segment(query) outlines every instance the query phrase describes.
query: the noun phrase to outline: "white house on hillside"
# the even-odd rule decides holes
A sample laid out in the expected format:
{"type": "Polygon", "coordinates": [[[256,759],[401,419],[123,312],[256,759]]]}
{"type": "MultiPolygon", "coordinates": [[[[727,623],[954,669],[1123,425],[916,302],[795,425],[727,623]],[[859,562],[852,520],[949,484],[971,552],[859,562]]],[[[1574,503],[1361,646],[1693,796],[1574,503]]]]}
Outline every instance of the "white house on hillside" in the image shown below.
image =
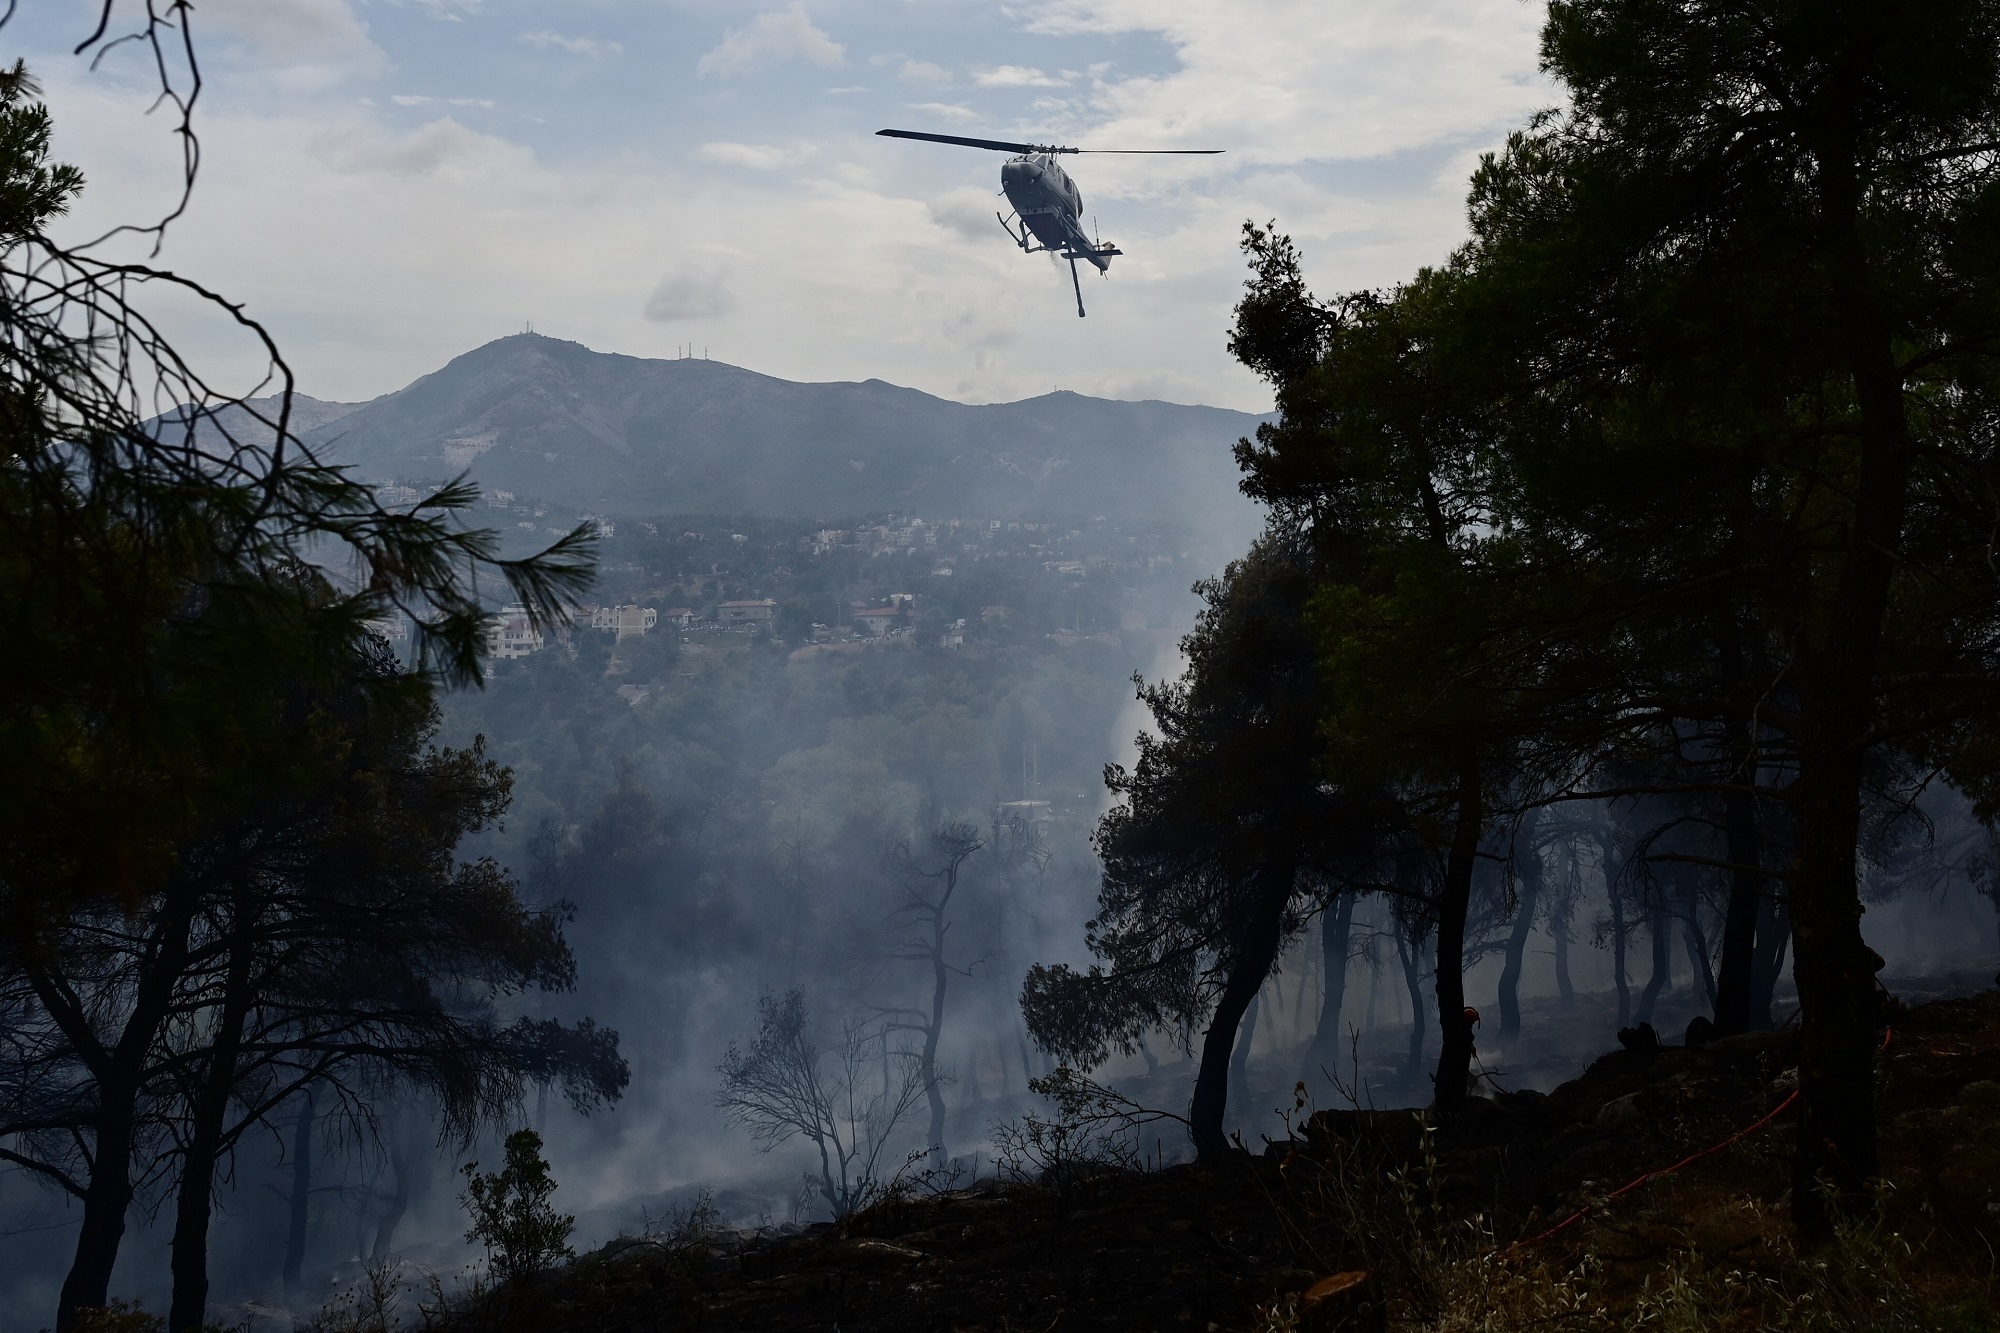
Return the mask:
{"type": "Polygon", "coordinates": [[[628,604],[624,605],[597,607],[592,614],[590,624],[592,629],[613,631],[619,641],[647,633],[657,625],[659,617],[658,609],[628,604]]]}
{"type": "Polygon", "coordinates": [[[506,607],[497,615],[490,618],[487,627],[487,644],[489,658],[497,660],[520,658],[541,651],[546,645],[542,632],[533,625],[524,607],[517,604],[506,607]]]}

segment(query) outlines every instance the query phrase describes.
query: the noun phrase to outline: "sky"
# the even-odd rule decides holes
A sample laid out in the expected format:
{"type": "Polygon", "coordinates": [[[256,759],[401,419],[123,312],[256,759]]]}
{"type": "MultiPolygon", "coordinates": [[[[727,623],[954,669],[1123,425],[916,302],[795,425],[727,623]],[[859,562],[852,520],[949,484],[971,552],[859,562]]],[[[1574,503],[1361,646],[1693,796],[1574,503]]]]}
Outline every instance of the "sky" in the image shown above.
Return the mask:
{"type": "MultiPolygon", "coordinates": [[[[967,402],[1005,401],[1056,390],[1266,410],[1269,392],[1227,356],[1227,326],[1245,272],[1237,241],[1245,219],[1274,220],[1302,245],[1312,285],[1325,292],[1390,284],[1445,256],[1462,236],[1466,180],[1479,155],[1556,95],[1535,67],[1541,6],[1517,0],[511,0],[198,0],[192,22],[205,84],[195,115],[203,161],[193,202],[156,261],[225,294],[272,330],[307,394],[350,402],[391,391],[485,341],[527,329],[634,356],[703,355],[795,381],[883,379],[967,402]],[[874,137],[889,126],[1094,148],[1225,148],[1221,157],[1066,157],[1100,235],[1126,251],[1103,278],[1084,270],[1088,319],[1077,319],[1066,269],[1011,247],[997,220],[1000,153],[874,137]]],[[[72,241],[162,213],[177,193],[179,151],[144,48],[123,45],[93,65],[69,52],[90,31],[98,0],[26,0],[0,34],[0,56],[28,58],[56,118],[56,154],[84,169],[88,189],[60,234],[72,241]]],[[[238,333],[170,302],[159,316],[225,385],[254,378],[254,348],[238,333]]],[[[146,251],[114,240],[108,252],[139,259],[146,251]]]]}

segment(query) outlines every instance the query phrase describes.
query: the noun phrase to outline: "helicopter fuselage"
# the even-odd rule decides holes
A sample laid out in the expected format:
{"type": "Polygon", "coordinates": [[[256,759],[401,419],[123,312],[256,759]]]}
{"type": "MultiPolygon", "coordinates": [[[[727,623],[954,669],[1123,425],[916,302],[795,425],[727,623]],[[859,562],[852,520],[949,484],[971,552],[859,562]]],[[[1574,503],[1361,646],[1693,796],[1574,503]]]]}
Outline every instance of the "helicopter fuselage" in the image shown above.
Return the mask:
{"type": "Polygon", "coordinates": [[[940,143],[1012,153],[1002,166],[1002,192],[1013,206],[1019,223],[996,214],[996,220],[1022,252],[1050,253],[1068,261],[1079,318],[1085,314],[1075,263],[1081,258],[1106,273],[1109,259],[1125,252],[1084,232],[1081,192],[1055,161],[1058,154],[1094,153],[1214,155],[1224,150],[1172,149],[1089,149],[885,128],[876,132],[880,136],[940,143]]]}
{"type": "Polygon", "coordinates": [[[1102,271],[1108,271],[1108,254],[1086,234],[1081,225],[1082,205],[1080,190],[1049,153],[1031,153],[1010,158],[1003,164],[1001,174],[1002,190],[1024,226],[1043,247],[1072,259],[1083,258],[1102,271]]]}

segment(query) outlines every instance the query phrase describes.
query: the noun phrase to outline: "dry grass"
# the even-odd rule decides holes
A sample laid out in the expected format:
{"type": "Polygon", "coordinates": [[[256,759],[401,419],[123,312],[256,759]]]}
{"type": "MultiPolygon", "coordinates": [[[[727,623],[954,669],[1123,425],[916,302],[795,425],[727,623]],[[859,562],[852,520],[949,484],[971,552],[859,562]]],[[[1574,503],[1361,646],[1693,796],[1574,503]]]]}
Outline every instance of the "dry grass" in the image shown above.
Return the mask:
{"type": "MultiPolygon", "coordinates": [[[[1960,1333],[2000,1329],[2000,1237],[1992,1221],[2000,1211],[2000,995],[1990,993],[1913,1010],[1901,1022],[1878,1084],[1884,1177],[1872,1218],[1851,1225],[1821,1252],[1800,1252],[1789,1216],[1793,1126],[1782,1121],[1614,1199],[1609,1189],[1648,1167],[1675,1163],[1718,1140],[1781,1094],[1787,1063],[1778,1049],[1751,1071],[1744,1061],[1664,1052],[1656,1064],[1615,1057],[1551,1097],[1510,1141],[1456,1126],[1441,1138],[1422,1114],[1348,1111],[1312,1116],[1302,1091],[1292,1117],[1299,1148],[1288,1157],[1268,1201],[1285,1226],[1295,1264],[1317,1274],[1364,1267],[1378,1273],[1388,1299],[1390,1327],[1404,1333],[1483,1333],[1522,1329],[1639,1329],[1686,1333],[1810,1330],[1814,1333],[1960,1333]],[[1607,1099],[1637,1097],[1649,1114],[1639,1125],[1603,1117],[1607,1099]],[[1503,1243],[1538,1233],[1587,1203],[1594,1211],[1536,1244],[1503,1243]],[[1538,1156],[1522,1133],[1563,1145],[1538,1156]]],[[[1262,1309],[1260,1333],[1282,1333],[1299,1325],[1289,1297],[1262,1309]]]]}
{"type": "MultiPolygon", "coordinates": [[[[1452,1222],[1438,1201],[1437,1163],[1429,1122],[1417,1116],[1418,1166],[1395,1165],[1390,1149],[1345,1142],[1287,1167],[1288,1197],[1275,1201],[1292,1216],[1304,1259],[1320,1271],[1366,1266],[1381,1275],[1389,1298],[1389,1327],[1399,1333],[1513,1333],[1517,1330],[1658,1330],[1662,1333],[1968,1333],[1996,1329],[1993,1271],[1981,1271],[1941,1233],[1914,1217],[1911,1232],[1894,1226],[1892,1205],[1874,1222],[1847,1228],[1826,1251],[1805,1256],[1793,1245],[1788,1217],[1776,1203],[1730,1189],[1725,1182],[1689,1182],[1627,1217],[1595,1217],[1572,1233],[1539,1248],[1501,1245],[1478,1217],[1452,1222]]],[[[1285,1297],[1261,1309],[1256,1333],[1289,1333],[1300,1326],[1293,1297],[1285,1297]]]]}

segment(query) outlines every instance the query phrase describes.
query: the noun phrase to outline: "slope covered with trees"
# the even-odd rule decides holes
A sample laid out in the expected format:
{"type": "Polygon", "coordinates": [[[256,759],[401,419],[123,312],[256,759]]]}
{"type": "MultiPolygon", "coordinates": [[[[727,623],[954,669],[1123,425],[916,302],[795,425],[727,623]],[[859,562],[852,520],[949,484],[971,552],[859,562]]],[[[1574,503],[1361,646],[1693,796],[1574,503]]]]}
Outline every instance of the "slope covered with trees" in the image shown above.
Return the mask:
{"type": "MultiPolygon", "coordinates": [[[[1472,181],[1469,242],[1397,288],[1322,300],[1307,290],[1296,249],[1276,228],[1245,228],[1252,273],[1232,346],[1276,388],[1281,416],[1238,449],[1249,492],[1273,507],[1277,532],[1297,532],[1314,582],[1303,615],[1316,644],[1316,784],[1341,798],[1384,792],[1401,812],[1405,875],[1380,858],[1340,874],[1339,892],[1395,896],[1434,942],[1438,1111],[1464,1106],[1478,1020],[1462,986],[1484,864],[1502,866],[1501,914],[1532,914],[1544,867],[1546,821],[1599,806],[1620,823],[1661,968],[1672,916],[1695,920],[1699,892],[1718,895],[1719,958],[1699,949],[1713,1008],[1692,1040],[1769,1023],[1770,976],[1789,942],[1804,1041],[1793,1213],[1805,1238],[1825,1241],[1838,1217],[1867,1209],[1876,1172],[1875,1066],[1887,1013],[1861,927],[1864,893],[1937,783],[1973,816],[1990,818],[1995,710],[1994,451],[2000,112],[2000,14],[1981,4],[1769,6],[1554,3],[1543,36],[1543,65],[1568,96],[1485,159],[1472,181]]],[[[1243,1009],[1223,941],[1252,917],[1217,882],[1190,888],[1205,911],[1199,1007],[1227,1027],[1243,1009]]],[[[1197,653],[1187,697],[1223,686],[1228,668],[1197,653]]],[[[1128,911],[1114,856],[1102,901],[1109,921],[1128,911]]],[[[1151,699],[1165,732],[1176,731],[1178,691],[1151,699]]],[[[1037,1028],[1057,1049],[1087,1049],[1052,1019],[1037,1028]]],[[[1292,898],[1288,911],[1325,910],[1325,892],[1292,898]]],[[[1273,715],[1283,697],[1274,681],[1258,686],[1273,715]]],[[[1170,756],[1185,780],[1203,758],[1170,756]]],[[[1503,981],[1503,1029],[1518,1024],[1503,981]]]]}
{"type": "MultiPolygon", "coordinates": [[[[145,1203],[174,1199],[172,1327],[205,1325],[211,1192],[245,1134],[298,1094],[328,1095],[364,1134],[380,1094],[401,1083],[433,1096],[452,1130],[466,1131],[505,1112],[525,1077],[559,1079],[586,1105],[617,1096],[625,1078],[614,1035],[584,1025],[506,1024],[491,1003],[512,990],[567,986],[574,977],[557,910],[530,911],[498,865],[455,860],[458,839],[505,809],[506,777],[475,753],[428,750],[436,691],[477,676],[484,632],[476,580],[497,578],[544,622],[588,575],[589,534],[578,530],[526,559],[500,560],[491,534],[454,521],[472,495],[448,486],[407,512],[383,511],[367,489],[300,447],[288,419],[290,376],[260,328],[203,288],[164,271],[57,245],[45,230],[84,186],[80,172],[49,160],[50,120],[23,65],[0,72],[0,593],[18,637],[0,683],[0,766],[17,777],[0,823],[0,1125],[5,1160],[74,1198],[81,1218],[53,1322],[66,1330],[105,1305],[128,1217],[145,1203]],[[230,432],[219,414],[245,420],[243,402],[213,390],[148,317],[148,295],[187,298],[236,324],[271,355],[267,384],[283,390],[249,432],[230,432]],[[393,606],[415,626],[410,667],[399,665],[367,627],[393,606]],[[355,576],[339,583],[312,562],[337,552],[355,576]]],[[[200,75],[170,22],[150,10],[130,39],[156,44],[166,104],[186,114],[200,75]]]]}
{"type": "MultiPolygon", "coordinates": [[[[0,1162],[65,1208],[57,1329],[100,1325],[140,1223],[159,1219],[169,1333],[208,1324],[220,1251],[244,1234],[245,1291],[280,1284],[295,1312],[329,1290],[333,1247],[392,1264],[442,1157],[507,1132],[504,1167],[461,1166],[472,1225],[423,1226],[485,1243],[495,1287],[435,1316],[558,1328],[574,1314],[767,1320],[1092,1317],[1309,1326],[1315,1272],[1365,1264],[1370,1319],[1432,1328],[1704,1313],[1839,1308],[1833,1327],[1930,1326],[1900,1273],[1970,1291],[1951,1265],[1992,1242],[1996,1024],[1990,995],[1906,1010],[1884,986],[1871,906],[1911,924],[2000,894],[2000,384],[2000,8],[1986,1],[1721,5],[1702,0],[1555,0],[1541,54],[1564,99],[1480,161],[1463,245],[1389,289],[1317,295],[1278,222],[1244,227],[1250,274],[1229,345],[1278,403],[1234,454],[1265,531],[1216,579],[1171,658],[1219,457],[1193,439],[1223,417],[1059,399],[976,410],[877,386],[781,386],[726,367],[616,360],[541,338],[505,339],[368,408],[321,414],[243,313],[169,273],[55,245],[45,230],[79,192],[24,68],[0,72],[0,590],[18,637],[0,663],[0,761],[32,779],[0,811],[0,1162]],[[153,288],[204,303],[270,353],[272,397],[217,393],[147,319],[153,288]],[[1519,1255],[1582,1221],[1576,1235],[1703,1247],[1730,1276],[1578,1250],[1564,1275],[1519,1255]],[[1678,1218],[1582,1222],[1681,1168],[1678,1218]],[[682,1204],[675,1227],[547,1271],[653,1203],[682,1204]],[[342,440],[399,486],[397,503],[321,458],[342,440]],[[594,627],[586,594],[658,621],[645,633],[594,627]],[[479,460],[522,495],[429,478],[479,460]],[[537,522],[563,502],[619,511],[599,527],[537,522]],[[1363,1109],[1378,1087],[1427,1104],[1418,1116],[1363,1109]],[[622,1116],[549,1121],[550,1093],[622,1116]],[[1151,729],[1119,756],[1135,692],[1151,729]],[[745,1232],[721,1238],[710,1174],[745,1232]],[[518,647],[494,661],[499,599],[518,647]],[[749,517],[688,517],[685,494],[749,517]]],[[[184,32],[149,9],[139,22],[176,115],[200,87],[184,32]]]]}

